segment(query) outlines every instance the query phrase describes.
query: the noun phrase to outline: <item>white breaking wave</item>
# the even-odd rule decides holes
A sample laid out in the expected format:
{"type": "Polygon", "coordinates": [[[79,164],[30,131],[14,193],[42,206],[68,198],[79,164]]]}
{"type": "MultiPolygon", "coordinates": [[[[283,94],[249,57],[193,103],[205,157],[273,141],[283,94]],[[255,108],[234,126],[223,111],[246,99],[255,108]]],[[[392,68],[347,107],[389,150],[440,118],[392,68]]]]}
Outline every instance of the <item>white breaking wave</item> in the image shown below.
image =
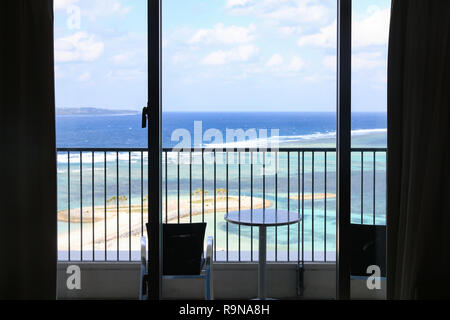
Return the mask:
{"type": "MultiPolygon", "coordinates": [[[[203,147],[212,149],[243,148],[277,148],[287,144],[311,142],[318,142],[336,138],[336,131],[331,132],[319,132],[311,134],[302,135],[280,136],[274,136],[253,140],[237,141],[221,143],[213,143],[204,145],[203,147]]],[[[179,153],[167,153],[167,161],[170,163],[189,163],[191,156],[187,153],[179,153]]],[[[352,137],[366,135],[387,133],[387,129],[359,129],[351,131],[352,137]]],[[[79,152],[70,152],[70,161],[71,165],[76,166],[80,164],[80,156],[79,152]]],[[[83,152],[82,157],[83,165],[87,166],[92,163],[92,152],[83,152]]],[[[67,152],[62,152],[57,154],[57,160],[59,164],[68,164],[68,156],[67,152]]],[[[94,163],[105,163],[105,157],[103,152],[94,152],[94,163]]],[[[106,152],[106,163],[117,162],[117,156],[115,152],[106,152]]],[[[131,160],[132,164],[141,162],[141,152],[131,152],[131,160]]],[[[118,160],[122,162],[130,160],[128,152],[118,153],[118,160]]],[[[201,157],[201,153],[194,153],[192,157],[194,161],[199,157],[201,157]]],[[[148,161],[148,154],[144,151],[143,156],[144,163],[148,161]]],[[[165,157],[163,154],[163,162],[165,162],[165,157]]],[[[193,147],[192,151],[196,151],[193,147]]]]}
{"type": "MultiPolygon", "coordinates": [[[[224,149],[229,148],[263,148],[278,147],[288,143],[305,142],[309,142],[330,139],[336,138],[336,131],[331,132],[319,132],[311,134],[301,135],[279,136],[272,136],[267,138],[241,141],[237,141],[213,144],[208,144],[203,147],[210,148],[220,148],[224,149]]],[[[379,133],[387,133],[387,129],[360,129],[356,130],[352,130],[351,135],[354,136],[361,136],[379,133]]]]}

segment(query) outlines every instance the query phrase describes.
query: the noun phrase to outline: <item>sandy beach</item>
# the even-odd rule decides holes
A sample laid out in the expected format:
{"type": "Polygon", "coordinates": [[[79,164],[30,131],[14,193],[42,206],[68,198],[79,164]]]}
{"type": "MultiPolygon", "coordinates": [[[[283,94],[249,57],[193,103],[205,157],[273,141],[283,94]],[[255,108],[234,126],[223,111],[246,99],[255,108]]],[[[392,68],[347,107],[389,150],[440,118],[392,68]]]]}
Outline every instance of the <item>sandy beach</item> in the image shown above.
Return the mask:
{"type": "MultiPolygon", "coordinates": [[[[107,248],[112,249],[117,249],[117,242],[120,250],[128,250],[131,242],[132,250],[139,250],[141,232],[143,229],[145,235],[145,224],[147,221],[147,207],[141,208],[140,204],[135,204],[131,205],[131,211],[127,203],[119,202],[119,207],[117,208],[116,204],[107,205],[105,212],[105,206],[89,207],[83,208],[81,217],[80,215],[80,209],[70,209],[70,218],[71,224],[77,224],[77,229],[70,231],[70,250],[80,250],[82,240],[83,244],[83,250],[92,250],[93,245],[96,250],[104,250],[105,237],[107,242],[107,248]],[[82,233],[80,226],[81,219],[83,221],[82,226],[82,233]],[[131,233],[131,239],[128,237],[131,233]]],[[[180,219],[191,217],[191,203],[189,197],[168,201],[167,206],[164,200],[162,204],[163,222],[178,222],[178,212],[180,219]]],[[[201,215],[214,213],[214,196],[204,196],[204,210],[201,198],[197,197],[193,197],[192,202],[192,213],[193,221],[201,221],[201,215]]],[[[246,210],[252,209],[251,197],[245,196],[241,196],[239,204],[239,197],[228,197],[228,211],[246,210]]],[[[58,246],[59,250],[67,250],[69,247],[69,236],[68,232],[60,232],[58,238],[58,246]]],[[[226,197],[216,197],[216,213],[224,214],[227,210],[227,204],[226,197]]],[[[253,197],[253,209],[259,209],[264,207],[268,208],[272,206],[272,202],[266,199],[264,204],[262,198],[253,197]]],[[[63,222],[68,222],[69,218],[69,214],[68,210],[63,210],[58,212],[58,221],[63,222]]]]}
{"type": "MultiPolygon", "coordinates": [[[[314,200],[321,200],[325,199],[325,193],[314,193],[314,200]]],[[[290,198],[292,200],[297,200],[300,198],[300,200],[303,200],[302,198],[302,194],[301,193],[299,198],[299,195],[297,194],[293,195],[291,195],[290,198]]],[[[306,194],[305,192],[304,196],[304,200],[313,200],[313,194],[306,194]]],[[[327,193],[326,196],[327,199],[331,199],[336,198],[336,194],[331,193],[327,193]]]]}
{"type": "MultiPolygon", "coordinates": [[[[108,250],[116,250],[118,245],[120,250],[128,250],[131,244],[132,250],[139,250],[141,231],[146,236],[145,224],[147,220],[147,207],[142,208],[140,204],[134,204],[130,207],[127,201],[119,201],[119,207],[115,202],[106,205],[106,211],[104,206],[84,207],[80,216],[80,208],[70,209],[70,220],[72,227],[70,234],[70,250],[80,250],[82,241],[84,250],[90,251],[94,246],[94,250],[105,250],[105,237],[108,250]]],[[[179,217],[182,223],[189,222],[192,213],[192,221],[196,222],[201,221],[201,214],[209,215],[215,212],[222,214],[228,211],[249,210],[253,206],[254,209],[268,208],[272,206],[272,202],[266,199],[263,205],[263,198],[253,197],[253,204],[249,196],[241,196],[239,204],[239,198],[234,196],[228,197],[228,205],[225,196],[216,196],[216,203],[214,211],[214,196],[206,195],[202,206],[202,198],[194,195],[191,202],[189,197],[181,197],[179,201],[175,198],[162,203],[163,222],[176,223],[179,217]]],[[[59,233],[58,240],[58,250],[69,250],[69,231],[59,233]]],[[[69,222],[69,210],[60,210],[58,214],[58,222],[69,222]]],[[[314,200],[321,200],[325,199],[325,193],[315,193],[314,200]]],[[[303,199],[308,200],[313,199],[312,194],[305,194],[303,199]]],[[[336,198],[335,194],[327,193],[326,199],[336,198]]],[[[290,200],[298,200],[298,193],[290,196],[290,200]]],[[[302,200],[302,194],[299,199],[302,200]]]]}

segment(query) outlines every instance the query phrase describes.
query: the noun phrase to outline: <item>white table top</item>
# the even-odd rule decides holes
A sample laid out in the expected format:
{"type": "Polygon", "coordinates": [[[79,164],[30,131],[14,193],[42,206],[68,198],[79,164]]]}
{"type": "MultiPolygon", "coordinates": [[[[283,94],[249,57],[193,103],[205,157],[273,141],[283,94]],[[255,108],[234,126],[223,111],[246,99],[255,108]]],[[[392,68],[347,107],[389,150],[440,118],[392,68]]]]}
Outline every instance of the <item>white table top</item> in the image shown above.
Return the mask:
{"type": "Polygon", "coordinates": [[[274,209],[254,209],[253,212],[250,210],[230,212],[225,215],[224,219],[228,222],[237,224],[241,225],[252,226],[265,226],[269,227],[274,226],[280,226],[292,224],[297,223],[301,220],[301,215],[296,212],[289,212],[282,210],[275,211],[274,209]]]}

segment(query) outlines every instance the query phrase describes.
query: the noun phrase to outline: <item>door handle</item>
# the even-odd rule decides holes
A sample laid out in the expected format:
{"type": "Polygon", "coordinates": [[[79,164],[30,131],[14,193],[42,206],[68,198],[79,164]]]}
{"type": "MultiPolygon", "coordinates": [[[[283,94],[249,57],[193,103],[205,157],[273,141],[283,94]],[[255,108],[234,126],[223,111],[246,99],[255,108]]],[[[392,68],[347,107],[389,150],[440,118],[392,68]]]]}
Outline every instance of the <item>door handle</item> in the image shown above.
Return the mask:
{"type": "Polygon", "coordinates": [[[146,107],[144,107],[142,111],[142,128],[146,128],[147,126],[147,121],[149,114],[149,110],[148,106],[146,107]]]}

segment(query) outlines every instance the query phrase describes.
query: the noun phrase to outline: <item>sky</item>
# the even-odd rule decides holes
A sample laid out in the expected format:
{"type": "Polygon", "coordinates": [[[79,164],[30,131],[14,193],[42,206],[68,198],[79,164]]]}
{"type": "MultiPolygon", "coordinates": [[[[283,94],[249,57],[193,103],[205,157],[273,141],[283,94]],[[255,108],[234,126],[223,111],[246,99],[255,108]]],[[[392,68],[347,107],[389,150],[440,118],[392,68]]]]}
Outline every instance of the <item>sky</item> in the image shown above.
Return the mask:
{"type": "MultiPolygon", "coordinates": [[[[212,112],[253,111],[257,112],[336,111],[336,0],[162,0],[163,111],[208,111],[212,112]]],[[[140,109],[147,103],[147,0],[55,0],[55,57],[56,105],[61,108],[91,107],[115,109],[140,109]]],[[[390,7],[390,0],[353,0],[352,63],[352,111],[386,111],[387,53],[390,7]]]]}

